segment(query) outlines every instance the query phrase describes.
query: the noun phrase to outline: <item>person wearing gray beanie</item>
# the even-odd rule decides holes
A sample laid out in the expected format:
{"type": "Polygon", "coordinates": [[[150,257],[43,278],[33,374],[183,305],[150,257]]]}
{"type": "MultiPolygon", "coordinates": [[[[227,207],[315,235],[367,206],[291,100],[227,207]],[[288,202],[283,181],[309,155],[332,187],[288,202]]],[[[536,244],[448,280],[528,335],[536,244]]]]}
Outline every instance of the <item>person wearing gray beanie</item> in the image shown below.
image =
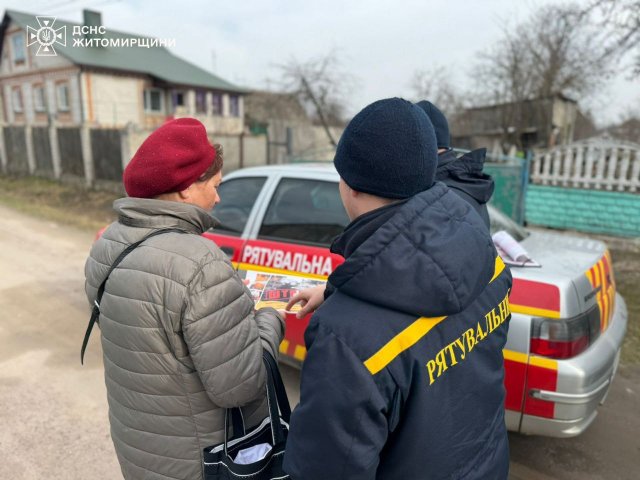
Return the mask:
{"type": "MultiPolygon", "coordinates": [[[[441,182],[434,182],[437,160],[437,134],[423,109],[403,99],[393,98],[371,103],[351,120],[338,144],[334,164],[340,176],[340,196],[351,222],[331,245],[331,252],[346,259],[329,275],[324,301],[312,316],[304,336],[307,354],[302,368],[300,402],[292,414],[283,467],[293,480],[453,478],[507,480],[509,465],[508,439],[504,419],[503,354],[510,318],[508,295],[513,279],[496,251],[488,231],[472,207],[441,182]]],[[[310,289],[293,296],[286,309],[301,300],[317,305],[321,302],[309,298],[310,289]]]]}

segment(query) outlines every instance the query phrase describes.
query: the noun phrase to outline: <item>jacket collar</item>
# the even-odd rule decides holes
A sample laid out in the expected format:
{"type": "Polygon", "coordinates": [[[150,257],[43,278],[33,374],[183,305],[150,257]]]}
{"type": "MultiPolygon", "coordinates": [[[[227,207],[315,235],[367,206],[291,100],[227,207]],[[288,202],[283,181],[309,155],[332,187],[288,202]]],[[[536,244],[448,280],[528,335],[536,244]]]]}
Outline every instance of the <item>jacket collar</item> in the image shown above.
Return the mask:
{"type": "Polygon", "coordinates": [[[438,163],[437,168],[440,168],[453,162],[457,160],[457,158],[456,154],[453,149],[450,148],[444,152],[440,153],[438,156],[438,163]]]}
{"type": "MultiPolygon", "coordinates": [[[[448,186],[463,192],[471,197],[477,202],[481,204],[487,203],[493,194],[495,186],[492,177],[482,172],[486,155],[486,149],[483,148],[468,152],[457,158],[453,155],[454,161],[450,161],[448,156],[443,159],[439,157],[439,163],[436,173],[436,180],[444,183],[448,186]]],[[[441,156],[446,156],[449,152],[444,152],[441,156]]]]}
{"type": "Polygon", "coordinates": [[[342,234],[335,238],[330,248],[331,252],[347,258],[366,240],[382,225],[388,221],[395,213],[396,209],[407,201],[406,199],[376,209],[366,213],[356,218],[347,226],[342,234]]]}
{"type": "Polygon", "coordinates": [[[195,205],[184,203],[162,200],[127,197],[116,200],[113,205],[114,209],[118,215],[118,222],[127,226],[158,229],[163,228],[175,228],[182,229],[189,233],[200,234],[214,227],[217,222],[208,212],[195,205]]]}

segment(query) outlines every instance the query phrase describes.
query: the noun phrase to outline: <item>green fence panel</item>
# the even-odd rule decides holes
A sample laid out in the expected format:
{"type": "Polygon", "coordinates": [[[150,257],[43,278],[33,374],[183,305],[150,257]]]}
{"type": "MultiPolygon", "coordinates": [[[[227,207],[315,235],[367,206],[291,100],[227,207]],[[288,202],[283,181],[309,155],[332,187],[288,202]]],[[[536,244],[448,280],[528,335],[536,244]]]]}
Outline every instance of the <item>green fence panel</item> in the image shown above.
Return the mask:
{"type": "Polygon", "coordinates": [[[587,232],[629,237],[640,237],[640,195],[632,193],[578,189],[554,186],[530,185],[527,192],[527,203],[526,214],[527,222],[538,225],[562,229],[570,229],[587,232]]]}
{"type": "Polygon", "coordinates": [[[523,183],[523,169],[522,165],[486,163],[484,167],[484,172],[492,176],[495,183],[495,190],[490,202],[492,204],[515,221],[521,224],[523,220],[522,215],[524,197],[523,192],[524,188],[523,183]]]}

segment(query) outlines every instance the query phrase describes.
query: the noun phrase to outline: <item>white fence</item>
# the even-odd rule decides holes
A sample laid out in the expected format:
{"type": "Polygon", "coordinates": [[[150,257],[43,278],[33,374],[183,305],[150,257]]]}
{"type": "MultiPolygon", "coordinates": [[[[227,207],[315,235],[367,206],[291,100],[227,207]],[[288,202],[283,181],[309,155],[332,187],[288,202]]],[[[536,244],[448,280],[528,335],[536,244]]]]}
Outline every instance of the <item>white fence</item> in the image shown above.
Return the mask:
{"type": "Polygon", "coordinates": [[[619,191],[636,192],[640,191],[640,145],[615,141],[601,138],[589,140],[536,153],[533,158],[531,168],[531,181],[536,184],[564,186],[578,188],[615,190],[619,191]]]}

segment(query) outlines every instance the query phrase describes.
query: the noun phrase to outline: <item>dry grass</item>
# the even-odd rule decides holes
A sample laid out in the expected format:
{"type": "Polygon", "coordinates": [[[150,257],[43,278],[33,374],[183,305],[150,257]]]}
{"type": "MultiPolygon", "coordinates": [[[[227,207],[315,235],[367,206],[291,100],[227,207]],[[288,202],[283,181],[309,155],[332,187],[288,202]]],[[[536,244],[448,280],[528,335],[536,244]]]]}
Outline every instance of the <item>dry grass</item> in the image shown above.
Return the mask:
{"type": "Polygon", "coordinates": [[[0,202],[15,209],[34,216],[87,230],[94,231],[111,222],[115,219],[115,214],[112,209],[112,202],[121,195],[115,193],[88,189],[81,186],[60,183],[47,179],[35,177],[16,177],[0,175],[0,202]]]}
{"type": "Polygon", "coordinates": [[[611,250],[617,287],[618,292],[623,296],[626,302],[628,310],[628,328],[623,346],[621,360],[625,364],[640,364],[640,249],[636,244],[630,243],[627,248],[621,248],[616,245],[611,245],[611,250]]]}

